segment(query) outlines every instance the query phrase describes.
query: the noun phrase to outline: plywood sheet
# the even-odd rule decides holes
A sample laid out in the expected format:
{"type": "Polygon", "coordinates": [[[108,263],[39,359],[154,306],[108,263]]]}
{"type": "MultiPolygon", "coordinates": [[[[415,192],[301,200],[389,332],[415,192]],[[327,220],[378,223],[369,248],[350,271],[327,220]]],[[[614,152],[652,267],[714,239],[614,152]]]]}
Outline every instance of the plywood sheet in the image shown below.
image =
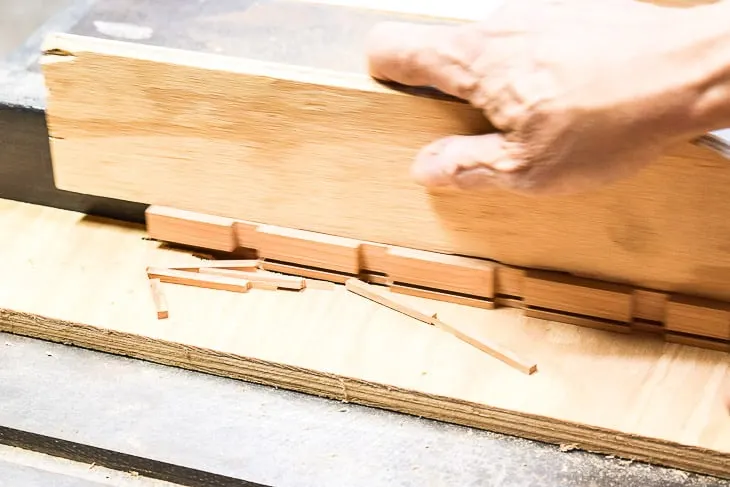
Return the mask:
{"type": "MultiPolygon", "coordinates": [[[[163,284],[170,317],[158,321],[145,273],[146,266],[191,266],[198,260],[184,252],[160,249],[155,242],[146,241],[142,228],[116,225],[74,213],[0,200],[0,232],[14,237],[0,239],[0,251],[4,264],[0,279],[0,330],[49,339],[178,366],[472,426],[709,473],[730,477],[730,418],[722,403],[722,391],[730,386],[729,354],[527,318],[518,309],[487,310],[434,301],[428,303],[446,321],[473,335],[485,337],[537,362],[538,373],[527,376],[443,332],[335,286],[331,289],[308,289],[300,293],[251,290],[245,294],[163,284]]],[[[400,296],[421,304],[421,298],[400,296]]]]}
{"type": "Polygon", "coordinates": [[[62,35],[49,39],[45,46],[55,54],[44,56],[43,67],[49,92],[48,113],[56,184],[62,189],[168,206],[203,213],[419,249],[483,257],[514,266],[556,270],[653,289],[730,300],[730,219],[723,217],[730,212],[730,163],[713,152],[686,144],[676,148],[636,177],[589,194],[538,200],[495,190],[477,194],[451,191],[429,192],[412,181],[408,169],[419,148],[444,134],[482,133],[486,125],[480,113],[462,104],[407,95],[380,86],[365,75],[330,72],[114,41],[62,35]]]}

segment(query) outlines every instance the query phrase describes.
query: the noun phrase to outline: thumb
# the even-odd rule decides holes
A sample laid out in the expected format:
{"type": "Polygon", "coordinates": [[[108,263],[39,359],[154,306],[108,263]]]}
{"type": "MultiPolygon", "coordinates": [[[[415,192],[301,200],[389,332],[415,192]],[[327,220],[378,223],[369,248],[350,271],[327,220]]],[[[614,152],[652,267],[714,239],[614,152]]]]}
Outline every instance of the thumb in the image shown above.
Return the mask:
{"type": "Polygon", "coordinates": [[[467,100],[471,91],[478,85],[478,79],[469,69],[482,47],[478,37],[478,30],[472,25],[447,26],[441,25],[425,25],[396,22],[382,22],[371,29],[366,42],[366,49],[370,74],[373,78],[413,86],[431,86],[437,88],[443,92],[467,100]]]}
{"type": "Polygon", "coordinates": [[[510,187],[514,184],[516,172],[525,165],[519,158],[519,145],[506,141],[500,133],[472,136],[452,136],[441,139],[423,148],[419,153],[411,169],[411,173],[416,182],[430,188],[446,186],[455,186],[461,189],[474,189],[492,186],[510,187]]]}

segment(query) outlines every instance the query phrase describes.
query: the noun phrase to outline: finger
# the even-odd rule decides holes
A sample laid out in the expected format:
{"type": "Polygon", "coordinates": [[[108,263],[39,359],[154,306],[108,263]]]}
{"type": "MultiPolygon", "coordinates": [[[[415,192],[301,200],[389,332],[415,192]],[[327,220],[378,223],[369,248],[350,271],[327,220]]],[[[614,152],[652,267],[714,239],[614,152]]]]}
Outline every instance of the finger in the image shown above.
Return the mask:
{"type": "Polygon", "coordinates": [[[470,69],[480,47],[476,29],[471,26],[432,26],[395,22],[385,22],[375,26],[369,34],[366,45],[370,73],[373,78],[414,86],[433,86],[448,94],[467,99],[478,83],[478,79],[470,69]]]}
{"type": "Polygon", "coordinates": [[[411,170],[412,177],[420,184],[432,188],[446,186],[454,186],[464,189],[476,189],[491,186],[507,186],[511,184],[513,173],[523,168],[524,162],[519,157],[513,146],[508,143],[500,133],[474,136],[452,136],[441,139],[425,147],[417,156],[411,170]]]}

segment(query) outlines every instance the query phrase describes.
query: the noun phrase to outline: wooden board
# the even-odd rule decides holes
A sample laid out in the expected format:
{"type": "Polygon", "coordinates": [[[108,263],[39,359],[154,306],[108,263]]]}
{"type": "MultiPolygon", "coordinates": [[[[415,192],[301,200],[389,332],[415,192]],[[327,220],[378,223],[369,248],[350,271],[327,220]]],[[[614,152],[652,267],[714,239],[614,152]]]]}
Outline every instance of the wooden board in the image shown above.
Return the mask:
{"type": "MultiPolygon", "coordinates": [[[[146,266],[191,267],[199,260],[185,252],[159,248],[158,243],[145,240],[144,228],[117,225],[74,213],[0,200],[0,232],[14,237],[0,240],[0,254],[5,256],[0,288],[0,330],[48,339],[153,361],[481,428],[708,473],[730,477],[730,418],[722,403],[722,391],[730,387],[730,361],[729,354],[662,342],[650,337],[627,336],[528,318],[515,309],[487,310],[428,300],[442,319],[472,335],[485,337],[537,362],[539,371],[529,377],[442,331],[348,292],[342,286],[291,293],[252,289],[244,294],[163,284],[170,318],[158,321],[145,272],[146,266]]],[[[421,298],[398,295],[421,304],[421,298]]]]}
{"type": "Polygon", "coordinates": [[[48,113],[56,181],[61,189],[157,204],[204,213],[406,247],[488,258],[514,266],[555,270],[652,289],[730,300],[730,219],[723,217],[730,212],[730,163],[710,150],[680,144],[636,177],[589,194],[537,200],[494,190],[478,194],[449,191],[429,192],[411,180],[408,167],[420,147],[450,133],[476,133],[485,129],[481,114],[463,104],[411,96],[384,88],[363,74],[331,72],[106,40],[60,35],[48,39],[45,49],[57,49],[42,59],[49,94],[48,113]]]}

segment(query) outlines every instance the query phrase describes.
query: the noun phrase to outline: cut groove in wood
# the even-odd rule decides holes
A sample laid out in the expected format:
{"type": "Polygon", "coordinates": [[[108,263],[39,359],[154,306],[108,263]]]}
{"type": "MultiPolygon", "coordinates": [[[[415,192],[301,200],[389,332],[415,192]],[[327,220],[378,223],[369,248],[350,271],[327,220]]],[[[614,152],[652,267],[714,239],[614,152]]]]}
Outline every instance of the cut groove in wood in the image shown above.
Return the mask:
{"type": "Polygon", "coordinates": [[[493,300],[444,292],[437,290],[427,289],[420,287],[406,285],[399,283],[392,283],[390,287],[391,292],[425,298],[454,303],[457,304],[485,309],[494,309],[495,305],[493,300]]]}
{"type": "Polygon", "coordinates": [[[251,287],[251,283],[246,280],[214,275],[206,275],[194,272],[183,271],[152,267],[147,268],[148,277],[152,279],[159,279],[161,282],[212,289],[236,292],[247,292],[251,287]]]}
{"type": "Polygon", "coordinates": [[[360,242],[356,240],[304,231],[267,225],[259,225],[257,231],[257,249],[262,259],[296,263],[305,266],[317,267],[334,271],[355,274],[359,273],[359,254],[360,242]]]}
{"type": "Polygon", "coordinates": [[[495,294],[512,298],[522,298],[524,295],[524,288],[525,270],[504,265],[499,264],[495,266],[495,294]]]}
{"type": "Polygon", "coordinates": [[[304,289],[305,285],[305,281],[302,277],[282,276],[260,272],[250,272],[217,268],[200,268],[199,272],[209,274],[247,280],[255,287],[257,284],[264,283],[272,284],[276,288],[299,290],[304,289]]]}
{"type": "Polygon", "coordinates": [[[530,307],[526,307],[524,311],[526,317],[535,318],[550,321],[555,321],[578,326],[613,332],[626,334],[632,332],[629,324],[574,314],[566,313],[554,310],[530,307]]]}
{"type": "Polygon", "coordinates": [[[527,306],[534,308],[542,308],[570,314],[575,314],[621,322],[629,323],[631,319],[632,300],[631,287],[571,276],[556,272],[538,271],[527,271],[524,283],[524,299],[527,306]]]}
{"type": "Polygon", "coordinates": [[[169,309],[165,295],[161,285],[161,282],[159,278],[149,279],[150,289],[152,296],[158,319],[167,319],[169,316],[169,309]]]}
{"type": "Polygon", "coordinates": [[[264,259],[260,264],[260,268],[266,270],[291,275],[343,284],[349,279],[355,277],[354,275],[328,271],[328,270],[276,261],[264,259]]]}
{"type": "Polygon", "coordinates": [[[730,341],[722,340],[715,340],[700,336],[675,332],[666,332],[665,339],[667,342],[674,343],[696,347],[723,352],[730,352],[730,341]]]}
{"type": "Polygon", "coordinates": [[[389,247],[386,252],[386,267],[384,272],[395,282],[433,288],[486,298],[494,298],[494,291],[495,267],[493,263],[477,259],[398,247],[389,247]]]}
{"type": "Polygon", "coordinates": [[[725,340],[730,339],[730,304],[687,296],[672,296],[667,305],[665,328],[670,331],[686,333],[725,340]]]}
{"type": "Polygon", "coordinates": [[[230,252],[236,249],[237,245],[233,227],[234,222],[232,219],[173,209],[168,207],[150,206],[145,213],[147,230],[150,237],[161,240],[169,241],[189,246],[230,252]]]}

